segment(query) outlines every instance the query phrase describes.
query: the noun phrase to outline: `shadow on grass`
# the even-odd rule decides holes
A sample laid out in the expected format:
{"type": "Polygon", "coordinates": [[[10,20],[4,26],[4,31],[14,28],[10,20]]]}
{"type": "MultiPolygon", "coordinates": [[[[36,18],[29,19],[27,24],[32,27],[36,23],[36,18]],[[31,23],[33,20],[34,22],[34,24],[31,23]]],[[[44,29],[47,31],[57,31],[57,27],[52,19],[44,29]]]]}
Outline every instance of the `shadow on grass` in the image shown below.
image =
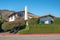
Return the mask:
{"type": "Polygon", "coordinates": [[[12,33],[16,34],[18,31],[26,28],[25,24],[24,26],[17,26],[10,30],[10,33],[12,33]]]}

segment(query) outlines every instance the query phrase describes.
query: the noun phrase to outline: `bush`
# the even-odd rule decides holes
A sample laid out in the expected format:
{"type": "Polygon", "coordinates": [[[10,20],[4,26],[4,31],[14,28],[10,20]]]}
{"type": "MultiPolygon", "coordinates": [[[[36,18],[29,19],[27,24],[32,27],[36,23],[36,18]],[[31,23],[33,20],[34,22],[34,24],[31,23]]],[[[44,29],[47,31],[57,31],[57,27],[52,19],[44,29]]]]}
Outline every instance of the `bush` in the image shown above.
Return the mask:
{"type": "Polygon", "coordinates": [[[0,32],[3,32],[2,27],[1,29],[3,22],[4,24],[4,21],[1,17],[0,20],[0,32]]]}
{"type": "Polygon", "coordinates": [[[56,24],[60,24],[60,18],[54,18],[54,23],[56,24]]]}
{"type": "Polygon", "coordinates": [[[18,33],[21,34],[45,34],[48,33],[46,34],[53,33],[60,33],[60,18],[56,18],[54,19],[54,23],[52,24],[37,24],[38,22],[38,20],[34,18],[35,19],[29,19],[29,23],[30,25],[24,29],[23,30],[19,30],[18,33]],[[28,28],[29,26],[29,30],[28,28]],[[33,24],[34,24],[34,25],[33,26],[33,24]]]}
{"type": "Polygon", "coordinates": [[[4,21],[4,20],[0,18],[0,23],[1,25],[4,21]]]}
{"type": "Polygon", "coordinates": [[[37,18],[33,18],[28,20],[30,25],[33,24],[31,25],[35,24],[38,24],[39,23],[39,19],[37,18]]]}
{"type": "Polygon", "coordinates": [[[5,30],[11,30],[17,27],[21,27],[19,28],[22,29],[25,27],[25,23],[23,19],[19,19],[21,20],[17,20],[13,22],[4,22],[2,25],[2,29],[5,30]]]}

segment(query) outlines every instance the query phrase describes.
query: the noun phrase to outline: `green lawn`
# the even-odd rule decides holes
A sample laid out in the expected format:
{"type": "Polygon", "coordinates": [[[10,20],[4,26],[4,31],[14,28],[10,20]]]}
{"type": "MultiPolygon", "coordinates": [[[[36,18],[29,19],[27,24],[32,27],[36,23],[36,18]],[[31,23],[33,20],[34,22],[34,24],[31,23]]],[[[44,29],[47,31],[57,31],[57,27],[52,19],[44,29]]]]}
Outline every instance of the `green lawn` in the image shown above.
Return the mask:
{"type": "Polygon", "coordinates": [[[60,25],[52,24],[37,24],[32,26],[30,25],[29,33],[60,33],[60,25]]]}
{"type": "Polygon", "coordinates": [[[21,30],[17,32],[20,34],[39,34],[44,33],[42,34],[51,33],[60,33],[60,18],[55,18],[54,21],[55,21],[54,24],[32,24],[34,25],[30,24],[28,27],[27,26],[25,30],[21,30]],[[29,30],[26,29],[29,27],[29,30]]]}

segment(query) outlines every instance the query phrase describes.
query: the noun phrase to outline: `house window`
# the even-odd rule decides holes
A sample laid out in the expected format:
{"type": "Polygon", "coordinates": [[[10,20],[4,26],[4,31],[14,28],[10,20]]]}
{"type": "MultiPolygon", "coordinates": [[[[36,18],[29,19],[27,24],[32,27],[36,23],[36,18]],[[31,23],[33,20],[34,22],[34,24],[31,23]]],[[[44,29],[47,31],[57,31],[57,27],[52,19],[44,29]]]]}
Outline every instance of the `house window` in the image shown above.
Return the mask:
{"type": "Polygon", "coordinates": [[[42,24],[44,24],[44,21],[41,21],[42,24]]]}
{"type": "Polygon", "coordinates": [[[13,17],[10,18],[13,19],[13,17]]]}
{"type": "Polygon", "coordinates": [[[23,17],[25,15],[23,14],[19,14],[20,17],[23,17]]]}

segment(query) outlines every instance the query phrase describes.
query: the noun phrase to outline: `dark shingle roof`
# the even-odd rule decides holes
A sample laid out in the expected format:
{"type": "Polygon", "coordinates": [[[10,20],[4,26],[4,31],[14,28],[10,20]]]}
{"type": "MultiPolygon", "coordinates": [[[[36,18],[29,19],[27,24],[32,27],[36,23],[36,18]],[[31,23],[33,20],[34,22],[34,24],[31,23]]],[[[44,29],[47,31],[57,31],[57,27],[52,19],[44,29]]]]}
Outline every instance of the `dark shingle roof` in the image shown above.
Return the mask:
{"type": "Polygon", "coordinates": [[[50,14],[48,14],[46,15],[38,17],[41,18],[49,16],[53,18],[55,17],[50,14]]]}

